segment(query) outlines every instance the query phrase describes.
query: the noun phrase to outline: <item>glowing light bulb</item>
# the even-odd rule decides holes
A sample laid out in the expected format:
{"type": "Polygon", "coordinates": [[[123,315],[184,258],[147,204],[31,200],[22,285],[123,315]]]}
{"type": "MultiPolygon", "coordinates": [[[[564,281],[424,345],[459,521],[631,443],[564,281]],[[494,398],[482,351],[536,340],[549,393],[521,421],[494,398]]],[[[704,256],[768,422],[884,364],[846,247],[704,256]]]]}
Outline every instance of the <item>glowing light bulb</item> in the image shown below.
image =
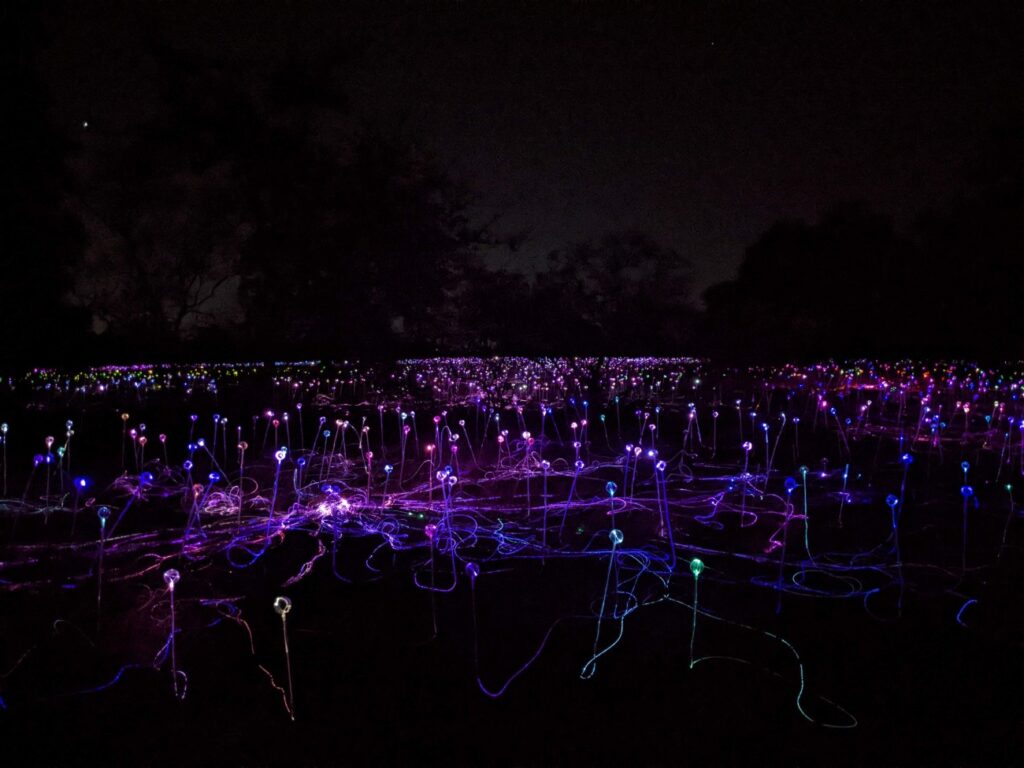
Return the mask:
{"type": "Polygon", "coordinates": [[[609,533],[609,538],[614,546],[620,545],[624,541],[624,536],[621,530],[617,529],[612,529],[609,533]]]}
{"type": "Polygon", "coordinates": [[[273,606],[275,612],[283,618],[292,610],[292,602],[288,597],[280,596],[274,599],[273,606]]]}
{"type": "Polygon", "coordinates": [[[704,563],[698,558],[693,558],[690,563],[690,569],[695,579],[699,577],[704,568],[704,563]]]}
{"type": "Polygon", "coordinates": [[[178,570],[172,568],[164,572],[163,579],[169,590],[173,591],[176,585],[180,580],[181,576],[178,570]]]}

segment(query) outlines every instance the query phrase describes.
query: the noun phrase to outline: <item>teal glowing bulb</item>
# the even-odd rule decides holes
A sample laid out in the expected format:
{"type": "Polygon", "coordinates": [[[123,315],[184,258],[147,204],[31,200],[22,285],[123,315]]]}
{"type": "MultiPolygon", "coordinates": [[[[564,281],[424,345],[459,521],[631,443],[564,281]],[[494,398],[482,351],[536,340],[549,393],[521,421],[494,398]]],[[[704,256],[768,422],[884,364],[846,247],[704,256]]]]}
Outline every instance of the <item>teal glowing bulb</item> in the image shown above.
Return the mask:
{"type": "Polygon", "coordinates": [[[699,577],[704,568],[704,563],[698,558],[693,558],[690,563],[690,569],[695,579],[699,577]]]}

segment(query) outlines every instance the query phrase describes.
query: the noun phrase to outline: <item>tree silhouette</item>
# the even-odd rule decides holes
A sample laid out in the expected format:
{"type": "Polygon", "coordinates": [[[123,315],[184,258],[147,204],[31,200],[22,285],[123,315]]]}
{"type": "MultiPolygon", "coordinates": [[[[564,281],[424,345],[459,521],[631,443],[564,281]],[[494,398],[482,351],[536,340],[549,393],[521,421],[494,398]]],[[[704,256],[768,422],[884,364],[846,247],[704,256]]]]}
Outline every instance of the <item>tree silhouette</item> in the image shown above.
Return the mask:
{"type": "Polygon", "coordinates": [[[889,220],[858,205],[835,208],[814,226],[794,221],[778,221],[747,250],[735,280],[711,287],[703,294],[706,306],[706,343],[721,356],[740,358],[810,359],[837,354],[887,354],[899,352],[904,343],[918,332],[910,327],[902,300],[910,284],[909,268],[912,245],[896,234],[889,220]]]}
{"type": "Polygon", "coordinates": [[[996,360],[1017,359],[1024,353],[1024,314],[1020,310],[1020,288],[1024,283],[1024,262],[1018,253],[1024,237],[1024,132],[1019,121],[1012,121],[994,133],[983,146],[972,172],[972,185],[946,210],[922,214],[910,236],[897,234],[888,219],[860,205],[839,206],[813,225],[789,221],[777,222],[749,248],[734,280],[710,287],[704,294],[703,349],[720,358],[780,360],[838,357],[969,356],[996,360]]]}
{"type": "Polygon", "coordinates": [[[557,353],[645,353],[686,351],[697,315],[690,300],[691,270],[689,263],[673,250],[661,246],[640,232],[615,232],[594,241],[575,242],[549,254],[546,267],[529,282],[523,276],[501,271],[484,271],[475,275],[469,301],[475,323],[479,324],[491,348],[514,353],[544,354],[557,353]]]}
{"type": "Polygon", "coordinates": [[[328,48],[308,56],[294,50],[254,71],[244,62],[205,59],[194,51],[183,53],[157,39],[149,48],[162,100],[147,121],[128,132],[88,136],[80,163],[80,190],[73,204],[90,237],[71,297],[93,314],[96,329],[156,354],[183,354],[182,343],[209,333],[220,334],[219,346],[248,354],[304,353],[327,354],[386,352],[414,344],[428,349],[444,343],[452,332],[456,288],[474,250],[490,244],[482,228],[474,228],[465,213],[469,195],[405,141],[359,124],[348,115],[346,99],[321,73],[345,62],[345,55],[328,48]]]}

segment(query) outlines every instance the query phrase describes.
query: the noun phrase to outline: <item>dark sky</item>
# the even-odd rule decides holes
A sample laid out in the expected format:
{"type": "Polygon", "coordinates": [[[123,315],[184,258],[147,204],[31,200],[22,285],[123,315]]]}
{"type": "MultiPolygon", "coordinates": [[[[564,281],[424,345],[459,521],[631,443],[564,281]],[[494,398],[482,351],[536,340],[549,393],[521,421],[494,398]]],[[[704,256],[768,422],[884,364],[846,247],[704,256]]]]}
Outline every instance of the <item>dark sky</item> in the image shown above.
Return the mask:
{"type": "Polygon", "coordinates": [[[782,2],[560,3],[310,3],[139,2],[122,4],[96,2],[67,4],[48,19],[49,43],[38,59],[60,123],[117,135],[155,108],[144,48],[154,31],[182,51],[248,65],[255,71],[284,52],[343,47],[345,64],[319,73],[347,94],[352,114],[382,120],[421,142],[480,194],[480,213],[499,212],[507,229],[529,229],[531,239],[503,265],[528,269],[553,247],[612,229],[639,228],[693,260],[700,286],[731,276],[746,246],[779,216],[813,218],[831,203],[858,198],[905,221],[922,208],[947,203],[962,185],[965,165],[1000,117],[1021,104],[1021,12],[1017,3],[782,2]]]}

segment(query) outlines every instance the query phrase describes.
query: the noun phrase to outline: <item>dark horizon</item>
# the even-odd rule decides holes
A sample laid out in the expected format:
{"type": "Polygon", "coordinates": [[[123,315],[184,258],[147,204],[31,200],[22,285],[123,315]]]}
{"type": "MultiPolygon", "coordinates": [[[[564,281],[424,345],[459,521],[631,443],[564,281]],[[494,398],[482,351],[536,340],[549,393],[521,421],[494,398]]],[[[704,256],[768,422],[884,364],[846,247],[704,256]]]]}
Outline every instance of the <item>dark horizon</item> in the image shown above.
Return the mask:
{"type": "Polygon", "coordinates": [[[460,353],[673,353],[756,359],[933,354],[1003,360],[1024,355],[1013,284],[1020,280],[1024,122],[1016,56],[1021,10],[1005,3],[979,9],[908,4],[550,4],[175,4],[100,2],[10,9],[19,108],[8,119],[4,289],[13,312],[36,319],[4,349],[6,366],[62,361],[266,357],[460,353]],[[743,327],[771,327],[777,344],[751,343],[743,327]],[[798,283],[800,299],[782,299],[798,283]]]}

